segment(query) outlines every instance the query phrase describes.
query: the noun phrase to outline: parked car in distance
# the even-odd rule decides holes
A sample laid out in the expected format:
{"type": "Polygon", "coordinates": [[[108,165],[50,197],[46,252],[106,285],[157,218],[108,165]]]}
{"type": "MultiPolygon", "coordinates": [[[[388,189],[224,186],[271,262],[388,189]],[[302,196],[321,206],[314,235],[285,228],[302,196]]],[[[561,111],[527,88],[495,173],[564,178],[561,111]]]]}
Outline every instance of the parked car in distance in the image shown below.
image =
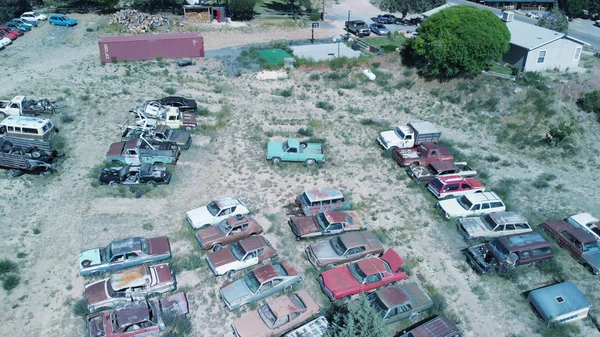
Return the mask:
{"type": "Polygon", "coordinates": [[[287,206],[288,210],[288,215],[292,214],[295,215],[306,215],[304,216],[315,215],[326,211],[337,210],[349,210],[351,207],[351,203],[345,197],[340,189],[333,187],[329,188],[318,188],[307,190],[297,197],[294,203],[287,206]]]}
{"type": "Polygon", "coordinates": [[[405,279],[408,277],[406,273],[402,268],[404,261],[394,249],[388,249],[384,254],[380,256],[354,262],[348,265],[338,267],[325,271],[317,278],[323,293],[332,301],[344,298],[349,299],[351,296],[374,290],[379,288],[405,279]]]}
{"type": "Polygon", "coordinates": [[[320,316],[315,319],[283,335],[283,337],[326,337],[327,332],[331,326],[325,316],[320,316]]]}
{"type": "Polygon", "coordinates": [[[419,165],[410,167],[407,172],[410,177],[418,184],[431,182],[433,179],[450,175],[459,175],[465,177],[472,177],[476,175],[477,171],[468,166],[466,162],[453,162],[444,161],[442,162],[433,162],[426,165],[419,165]]]}
{"type": "Polygon", "coordinates": [[[99,276],[105,272],[120,270],[140,265],[146,263],[159,261],[171,258],[169,239],[165,236],[150,238],[135,237],[117,240],[113,241],[105,247],[96,248],[84,251],[79,254],[80,275],[85,276],[99,276]]]}
{"type": "Polygon", "coordinates": [[[165,315],[178,316],[189,314],[189,308],[187,299],[184,293],[178,293],[163,299],[152,299],[145,301],[139,301],[114,309],[91,314],[86,316],[86,322],[89,337],[138,337],[154,335],[166,329],[165,315]]]}
{"type": "Polygon", "coordinates": [[[1,38],[0,39],[0,49],[4,49],[4,48],[12,43],[12,40],[8,39],[10,38],[3,37],[1,38]]]}
{"type": "Polygon", "coordinates": [[[550,235],[555,238],[560,246],[568,250],[573,257],[589,271],[595,275],[600,274],[600,247],[595,237],[584,229],[573,225],[565,220],[554,220],[542,224],[542,228],[550,235]]]}
{"type": "Polygon", "coordinates": [[[600,244],[600,220],[588,213],[580,213],[569,217],[564,220],[577,227],[581,227],[582,228],[594,236],[600,244]]]}
{"type": "Polygon", "coordinates": [[[526,13],[526,16],[531,18],[534,19],[539,19],[539,15],[535,12],[530,12],[526,13]]]}
{"type": "Polygon", "coordinates": [[[177,61],[177,66],[181,67],[185,67],[195,65],[196,63],[196,62],[190,59],[186,59],[188,60],[183,60],[177,61]]]}
{"type": "Polygon", "coordinates": [[[405,330],[401,332],[402,334],[398,337],[465,337],[462,333],[454,323],[444,316],[438,316],[408,331],[405,330]]]}
{"type": "Polygon", "coordinates": [[[376,34],[377,35],[386,35],[390,32],[389,31],[383,24],[379,23],[373,23],[369,25],[369,26],[372,32],[376,34]]]}
{"type": "Polygon", "coordinates": [[[255,311],[249,312],[234,321],[232,325],[234,336],[239,337],[263,337],[278,336],[300,325],[315,315],[319,313],[320,309],[318,305],[304,289],[294,293],[286,294],[270,300],[261,306],[255,311]]]}
{"type": "Polygon", "coordinates": [[[32,27],[27,25],[24,25],[9,21],[1,25],[6,26],[7,26],[14,29],[17,29],[22,32],[26,32],[31,31],[32,27]]]}
{"type": "Polygon", "coordinates": [[[136,301],[144,300],[149,297],[157,297],[162,294],[176,289],[176,280],[173,272],[167,263],[149,266],[145,265],[129,269],[123,272],[113,275],[109,278],[98,281],[85,286],[85,296],[89,312],[93,312],[103,307],[112,308],[118,305],[136,301]]]}
{"type": "Polygon", "coordinates": [[[256,236],[251,236],[242,240],[232,244],[223,249],[213,252],[208,253],[206,257],[206,261],[209,267],[215,276],[226,275],[231,277],[235,271],[241,270],[258,264],[264,261],[267,261],[278,254],[267,240],[262,236],[258,235],[256,236]]]}
{"type": "Polygon", "coordinates": [[[49,17],[49,22],[51,25],[64,26],[72,27],[76,25],[77,25],[77,21],[66,16],[61,14],[54,14],[49,17]]]}
{"type": "Polygon", "coordinates": [[[20,18],[12,18],[11,21],[19,24],[26,25],[33,27],[37,27],[38,25],[36,21],[32,21],[20,18]]]}
{"type": "Polygon", "coordinates": [[[290,292],[294,285],[302,281],[302,277],[288,261],[283,261],[275,263],[261,266],[249,272],[243,277],[221,287],[220,292],[220,296],[230,310],[234,310],[251,303],[253,303],[270,296],[281,291],[290,292]]]}
{"type": "Polygon", "coordinates": [[[449,176],[439,177],[434,179],[428,184],[427,189],[438,199],[442,199],[448,197],[458,197],[458,196],[476,193],[480,193],[485,191],[485,185],[475,178],[466,178],[460,175],[451,175],[449,176]]]}
{"type": "Polygon", "coordinates": [[[436,208],[440,210],[446,219],[457,217],[475,216],[495,212],[505,211],[506,208],[504,204],[495,192],[483,192],[474,194],[466,195],[457,198],[441,200],[436,204],[436,208]]]}
{"type": "Polygon", "coordinates": [[[371,232],[366,231],[362,232],[348,232],[332,238],[328,240],[319,241],[308,246],[305,251],[308,259],[315,268],[319,269],[358,260],[364,258],[368,258],[381,255],[384,251],[384,247],[380,240],[371,232]]]}
{"type": "Polygon", "coordinates": [[[431,142],[435,143],[439,141],[442,134],[431,122],[425,121],[409,122],[406,126],[397,126],[394,130],[382,131],[377,138],[377,142],[387,151],[394,151],[397,149],[405,149],[402,151],[408,151],[425,142],[431,142]]]}
{"type": "Polygon", "coordinates": [[[368,36],[369,36],[371,31],[365,22],[361,20],[354,20],[350,21],[346,21],[345,23],[345,27],[348,33],[351,33],[359,37],[368,36]]]}
{"type": "Polygon", "coordinates": [[[451,152],[446,148],[430,142],[421,143],[421,144],[409,152],[405,149],[398,148],[394,151],[393,156],[397,163],[401,166],[409,166],[426,165],[435,162],[448,161],[453,162],[454,158],[451,152]]]}
{"type": "Polygon", "coordinates": [[[299,216],[290,218],[288,223],[297,240],[320,236],[340,234],[344,232],[366,230],[367,228],[356,212],[346,211],[339,211],[328,211],[311,216],[299,216]]]}
{"type": "Polygon", "coordinates": [[[155,101],[157,101],[164,106],[176,107],[182,112],[195,112],[197,109],[197,103],[194,99],[189,99],[179,96],[168,96],[155,101]]]}
{"type": "Polygon", "coordinates": [[[186,218],[191,227],[195,229],[202,228],[207,225],[216,225],[222,221],[232,216],[248,214],[249,211],[245,204],[239,199],[235,197],[223,197],[215,200],[204,206],[186,212],[186,218]]]}
{"type": "Polygon", "coordinates": [[[269,141],[267,145],[267,160],[273,161],[273,164],[278,164],[283,161],[292,162],[305,162],[308,167],[317,163],[324,163],[325,161],[322,144],[318,143],[312,143],[302,142],[294,138],[290,138],[283,142],[277,141],[269,141]]]}
{"type": "Polygon", "coordinates": [[[13,41],[17,39],[19,35],[18,30],[12,30],[12,32],[8,26],[0,26],[0,37],[5,38],[7,38],[13,41]],[[2,28],[5,27],[6,27],[6,29],[2,28]]]}
{"type": "Polygon", "coordinates": [[[39,14],[35,12],[24,12],[20,17],[21,19],[25,19],[31,21],[42,21],[47,20],[47,16],[42,14],[39,14]]]}
{"type": "Polygon", "coordinates": [[[252,235],[262,234],[263,230],[262,226],[254,219],[248,215],[239,214],[227,218],[216,225],[207,225],[196,232],[195,237],[198,243],[203,250],[210,249],[214,251],[220,250],[222,246],[245,238],[252,235]]]}
{"type": "Polygon", "coordinates": [[[399,24],[401,21],[399,17],[398,19],[395,15],[389,14],[384,14],[382,15],[378,15],[377,18],[376,22],[383,24],[399,24]]]}
{"type": "Polygon", "coordinates": [[[169,184],[171,177],[170,171],[165,167],[147,163],[143,163],[140,165],[128,165],[124,166],[103,168],[98,179],[100,185],[105,184],[113,187],[119,184],[128,185],[139,185],[144,184],[148,185],[165,184],[169,184]]]}
{"type": "Polygon", "coordinates": [[[417,316],[421,313],[431,308],[433,304],[432,299],[414,282],[408,283],[382,288],[367,295],[367,298],[371,306],[384,321],[388,325],[403,319],[410,318],[417,316]]]}
{"type": "Polygon", "coordinates": [[[469,247],[463,251],[469,264],[480,274],[499,272],[504,272],[511,269],[527,266],[537,266],[553,258],[553,251],[549,242],[537,232],[531,232],[527,233],[499,237],[489,242],[479,244],[469,247]]]}
{"type": "Polygon", "coordinates": [[[477,217],[470,217],[458,219],[457,224],[459,233],[467,240],[479,239],[483,239],[487,240],[507,235],[511,235],[531,232],[532,229],[527,220],[523,217],[521,213],[513,211],[501,211],[499,212],[494,212],[477,217]]]}

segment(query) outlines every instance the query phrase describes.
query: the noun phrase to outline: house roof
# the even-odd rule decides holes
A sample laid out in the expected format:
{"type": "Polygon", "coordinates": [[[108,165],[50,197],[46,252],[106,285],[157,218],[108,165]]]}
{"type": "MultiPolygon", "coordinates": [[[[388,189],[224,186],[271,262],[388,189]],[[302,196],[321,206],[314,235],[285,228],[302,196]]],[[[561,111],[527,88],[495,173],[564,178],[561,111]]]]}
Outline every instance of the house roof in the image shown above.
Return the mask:
{"type": "Polygon", "coordinates": [[[544,320],[548,322],[553,320],[555,318],[572,312],[591,307],[591,303],[579,289],[570,281],[560,283],[539,289],[534,290],[529,293],[528,298],[540,314],[544,320]]]}
{"type": "Polygon", "coordinates": [[[565,34],[520,21],[513,20],[506,23],[511,35],[510,43],[528,50],[532,50],[562,38],[566,35],[565,34]]]}
{"type": "Polygon", "coordinates": [[[432,9],[426,12],[422,13],[422,15],[426,18],[431,16],[439,12],[440,11],[456,5],[457,4],[451,3],[447,3],[443,5],[432,9]]]}

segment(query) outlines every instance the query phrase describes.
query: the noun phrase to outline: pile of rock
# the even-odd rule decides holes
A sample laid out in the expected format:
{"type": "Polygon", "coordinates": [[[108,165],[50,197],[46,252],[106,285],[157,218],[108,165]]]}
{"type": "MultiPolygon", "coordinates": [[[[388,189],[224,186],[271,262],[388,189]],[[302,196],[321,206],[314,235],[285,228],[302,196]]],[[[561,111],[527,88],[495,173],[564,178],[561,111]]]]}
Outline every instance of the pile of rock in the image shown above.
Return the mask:
{"type": "Polygon", "coordinates": [[[117,23],[129,33],[143,33],[148,32],[160,26],[168,25],[170,20],[164,17],[156,16],[130,9],[125,9],[117,12],[112,15],[111,23],[117,23]]]}

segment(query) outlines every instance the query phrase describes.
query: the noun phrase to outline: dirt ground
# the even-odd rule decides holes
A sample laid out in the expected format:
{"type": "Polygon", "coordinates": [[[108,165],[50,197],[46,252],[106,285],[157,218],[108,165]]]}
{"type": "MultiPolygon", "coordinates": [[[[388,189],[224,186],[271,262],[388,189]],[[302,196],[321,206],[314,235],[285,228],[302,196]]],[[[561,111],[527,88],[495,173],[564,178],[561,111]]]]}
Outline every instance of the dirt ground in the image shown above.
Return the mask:
{"type": "MultiPolygon", "coordinates": [[[[552,280],[554,275],[526,269],[511,280],[492,275],[481,277],[468,268],[459,250],[467,246],[454,229],[435,212],[433,200],[422,187],[416,186],[392,160],[383,156],[374,138],[386,127],[418,120],[432,120],[452,143],[479,170],[487,172],[486,185],[501,188],[510,194],[509,206],[524,213],[533,225],[585,211],[600,216],[600,207],[597,180],[600,127],[594,117],[576,110],[574,102],[581,89],[598,86],[598,63],[588,58],[589,72],[578,75],[550,74],[548,82],[556,93],[555,107],[562,113],[535,121],[514,113],[511,101],[527,103],[526,87],[481,76],[470,83],[481,89],[459,92],[457,81],[442,83],[424,81],[401,66],[397,57],[373,59],[381,73],[390,75],[390,85],[367,83],[355,67],[341,82],[334,80],[328,67],[295,69],[287,80],[257,81],[255,72],[244,72],[238,77],[229,77],[219,58],[198,60],[197,65],[180,70],[171,62],[133,62],[100,64],[96,39],[106,33],[98,29],[106,19],[91,15],[74,15],[81,23],[74,29],[43,24],[0,53],[0,68],[4,76],[0,97],[9,98],[16,94],[63,99],[69,106],[61,114],[71,114],[75,121],[65,124],[59,115],[53,117],[65,139],[67,156],[54,175],[11,178],[6,171],[0,171],[0,225],[2,229],[0,256],[18,262],[21,284],[10,293],[0,289],[1,337],[17,332],[29,336],[84,336],[84,321],[71,311],[90,279],[78,276],[77,253],[84,249],[101,246],[121,237],[169,235],[175,263],[187,266],[177,276],[180,288],[188,293],[194,336],[230,336],[230,323],[241,314],[228,312],[216,294],[226,279],[212,277],[185,221],[185,212],[220,196],[237,195],[246,202],[282,258],[289,259],[305,276],[302,286],[325,308],[330,306],[314,279],[317,275],[301,253],[310,242],[296,242],[287,226],[283,205],[292,201],[295,195],[311,187],[339,186],[350,194],[356,208],[372,228],[388,234],[387,244],[406,258],[411,277],[443,294],[448,304],[447,312],[469,337],[515,337],[538,336],[549,333],[520,293],[552,280]],[[95,185],[91,170],[102,162],[110,143],[118,140],[118,125],[128,117],[127,110],[145,100],[164,96],[173,89],[180,95],[193,98],[210,113],[198,118],[206,127],[195,133],[192,148],[181,155],[169,186],[160,186],[138,199],[126,190],[95,185]],[[299,127],[311,127],[315,137],[326,138],[327,164],[314,170],[297,164],[274,167],[265,161],[265,144],[270,137],[292,136],[299,127]],[[542,139],[549,125],[561,118],[578,121],[572,156],[566,150],[537,146],[517,147],[497,139],[508,121],[529,127],[535,139],[542,139]],[[466,112],[463,104],[477,95],[499,95],[498,109],[466,112]],[[543,172],[554,176],[545,187],[531,187],[543,172]],[[442,100],[442,96],[463,94],[458,104],[442,100]],[[278,96],[275,90],[293,88],[291,97],[278,96]],[[316,107],[317,102],[331,103],[331,112],[316,107]]],[[[251,27],[237,28],[194,27],[203,32],[207,51],[275,39],[306,39],[306,29],[251,27]]],[[[565,252],[558,250],[557,260],[565,269],[565,274],[579,286],[597,308],[600,304],[598,276],[590,275],[565,252]]],[[[579,331],[571,336],[600,336],[590,319],[575,324],[579,331]]],[[[322,29],[316,33],[323,38],[339,33],[322,29]]],[[[393,333],[414,322],[404,322],[392,328],[393,333]]]]}

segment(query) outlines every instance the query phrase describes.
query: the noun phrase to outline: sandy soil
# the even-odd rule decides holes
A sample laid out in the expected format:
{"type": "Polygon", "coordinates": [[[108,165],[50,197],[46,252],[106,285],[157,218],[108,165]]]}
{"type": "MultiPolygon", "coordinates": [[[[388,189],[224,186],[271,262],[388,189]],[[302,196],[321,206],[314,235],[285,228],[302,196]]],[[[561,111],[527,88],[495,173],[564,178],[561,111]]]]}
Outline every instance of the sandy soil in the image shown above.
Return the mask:
{"type": "MultiPolygon", "coordinates": [[[[572,105],[580,89],[591,85],[588,79],[598,75],[598,65],[585,77],[556,77],[557,106],[581,122],[581,135],[575,138],[580,155],[562,160],[559,150],[533,148],[519,149],[497,142],[493,132],[478,121],[495,118],[503,121],[511,118],[510,99],[503,99],[497,112],[464,113],[462,105],[442,102],[430,92],[437,87],[443,94],[456,93],[456,83],[425,82],[401,68],[396,58],[382,58],[380,70],[393,75],[393,82],[408,79],[416,80],[412,89],[386,87],[363,81],[359,69],[353,70],[346,80],[358,83],[355,88],[343,89],[334,81],[309,79],[310,74],[327,75],[329,69],[296,69],[288,80],[257,81],[255,73],[245,72],[236,78],[228,77],[219,60],[207,59],[183,70],[170,63],[164,68],[156,61],[101,65],[99,61],[96,40],[102,31],[87,32],[104,21],[92,15],[76,16],[81,22],[75,30],[43,24],[0,54],[0,68],[5,75],[0,98],[21,94],[40,97],[61,97],[69,106],[64,112],[75,116],[73,124],[62,123],[59,115],[54,118],[67,142],[67,157],[54,175],[12,178],[4,171],[0,172],[0,220],[2,231],[0,256],[19,262],[22,283],[10,294],[1,289],[2,337],[17,331],[29,336],[84,336],[84,321],[72,313],[73,302],[81,297],[84,285],[91,281],[78,276],[77,255],[80,250],[103,245],[114,239],[130,236],[170,235],[174,255],[178,261],[202,257],[184,220],[184,213],[219,196],[239,195],[249,206],[283,259],[288,258],[306,276],[303,285],[323,306],[329,306],[314,280],[315,273],[300,253],[310,242],[296,242],[285,224],[284,206],[303,190],[316,186],[339,186],[350,192],[357,209],[373,229],[388,229],[389,244],[405,256],[413,278],[429,283],[447,298],[450,314],[469,337],[538,336],[544,329],[520,293],[553,278],[534,270],[520,274],[515,283],[496,276],[480,277],[465,265],[459,249],[467,247],[457,233],[434,211],[432,198],[412,183],[390,158],[384,158],[374,140],[381,127],[359,122],[367,117],[394,125],[425,119],[433,120],[460,149],[488,172],[491,186],[501,186],[507,177],[519,180],[510,187],[512,202],[536,225],[552,216],[562,217],[585,210],[599,216],[598,187],[589,178],[598,173],[599,127],[590,115],[577,112],[572,105]],[[144,100],[164,96],[166,88],[175,88],[179,95],[192,97],[211,112],[200,121],[213,126],[219,116],[226,121],[224,128],[195,134],[192,148],[182,154],[170,185],[158,188],[138,200],[126,191],[93,186],[92,168],[101,162],[110,143],[118,140],[118,125],[126,118],[128,109],[144,100]],[[327,139],[327,165],[316,170],[299,165],[272,166],[263,159],[268,130],[282,136],[302,126],[312,126],[315,136],[327,139]],[[531,182],[544,171],[557,177],[546,190],[531,188],[531,182]],[[293,97],[284,98],[273,94],[275,90],[293,87],[293,97]],[[336,107],[330,113],[315,106],[321,100],[336,107]],[[484,160],[488,154],[495,154],[500,160],[484,160]]],[[[228,313],[216,295],[225,278],[215,279],[201,262],[197,268],[179,273],[180,288],[186,291],[190,300],[195,336],[230,336],[229,325],[240,313],[228,313]]],[[[203,32],[208,50],[281,39],[306,39],[307,30],[248,27],[243,30],[212,27],[203,32]]],[[[563,251],[558,257],[570,278],[583,289],[596,308],[600,303],[596,277],[588,274],[563,251]]],[[[481,78],[481,90],[464,96],[489,95],[502,86],[504,95],[524,100],[526,89],[481,78]]],[[[589,320],[579,323],[580,336],[600,336],[589,320]]],[[[318,30],[319,37],[328,37],[339,31],[318,30]]],[[[543,124],[538,133],[541,138],[546,131],[543,124]]]]}

